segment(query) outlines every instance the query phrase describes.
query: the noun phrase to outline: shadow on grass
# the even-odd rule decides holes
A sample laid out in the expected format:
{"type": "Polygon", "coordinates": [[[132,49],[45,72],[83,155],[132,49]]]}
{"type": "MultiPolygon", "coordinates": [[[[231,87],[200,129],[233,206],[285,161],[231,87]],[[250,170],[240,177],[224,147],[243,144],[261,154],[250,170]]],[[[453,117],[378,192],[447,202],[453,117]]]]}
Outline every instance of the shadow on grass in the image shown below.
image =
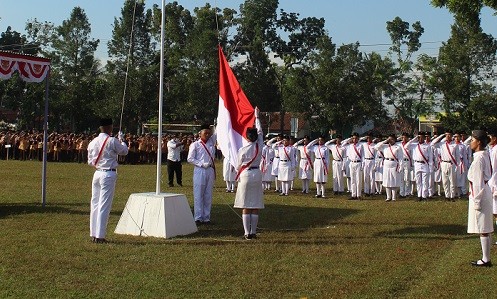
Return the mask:
{"type": "Polygon", "coordinates": [[[403,239],[407,239],[411,238],[416,239],[463,239],[467,237],[472,237],[466,231],[468,226],[462,225],[457,225],[451,224],[449,225],[425,225],[409,227],[404,228],[396,230],[382,232],[375,235],[377,237],[396,238],[403,239]]]}
{"type": "Polygon", "coordinates": [[[4,218],[10,216],[26,214],[31,214],[62,213],[72,214],[83,215],[89,214],[89,204],[84,203],[73,204],[75,203],[67,204],[47,205],[44,207],[42,207],[41,203],[35,203],[25,204],[27,203],[20,204],[11,203],[7,204],[0,204],[0,218],[4,218]],[[81,209],[78,208],[81,207],[81,209]]]}
{"type": "MultiPolygon", "coordinates": [[[[258,226],[260,232],[270,232],[293,233],[296,231],[305,231],[309,229],[331,225],[339,220],[359,212],[360,210],[319,207],[307,207],[287,205],[271,204],[266,204],[264,209],[260,211],[260,216],[258,226]]],[[[241,216],[241,210],[237,209],[233,209],[228,205],[222,205],[218,204],[212,206],[211,225],[201,225],[198,232],[192,236],[197,237],[219,238],[224,237],[242,237],[243,231],[241,216]]]]}

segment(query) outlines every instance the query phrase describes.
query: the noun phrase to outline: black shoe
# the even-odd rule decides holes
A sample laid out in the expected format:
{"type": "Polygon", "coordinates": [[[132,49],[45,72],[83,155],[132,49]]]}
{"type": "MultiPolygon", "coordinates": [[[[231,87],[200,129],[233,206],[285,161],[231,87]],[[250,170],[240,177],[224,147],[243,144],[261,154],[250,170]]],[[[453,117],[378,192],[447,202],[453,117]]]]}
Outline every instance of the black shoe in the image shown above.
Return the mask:
{"type": "Polygon", "coordinates": [[[255,234],[249,234],[249,237],[252,239],[257,239],[257,235],[255,234]]]}
{"type": "Polygon", "coordinates": [[[206,225],[211,225],[212,224],[211,221],[204,221],[203,224],[206,225]]]}
{"type": "Polygon", "coordinates": [[[108,241],[104,238],[95,238],[95,241],[93,242],[101,244],[108,243],[108,241]]]}
{"type": "Polygon", "coordinates": [[[195,223],[197,226],[202,225],[202,221],[198,220],[196,220],[195,223]]]}
{"type": "Polygon", "coordinates": [[[284,193],[280,193],[279,196],[285,196],[285,194],[284,193]]]}
{"type": "Polygon", "coordinates": [[[480,259],[480,260],[475,261],[471,261],[471,265],[477,267],[492,267],[492,265],[491,261],[484,262],[484,261],[480,259]]]}
{"type": "Polygon", "coordinates": [[[173,184],[169,184],[169,187],[174,187],[174,185],[173,184]]]}
{"type": "Polygon", "coordinates": [[[422,197],[418,197],[417,200],[419,202],[423,200],[422,197]]]}
{"type": "Polygon", "coordinates": [[[355,200],[358,198],[356,197],[352,197],[348,198],[348,200],[355,200]]]}
{"type": "Polygon", "coordinates": [[[182,183],[178,183],[178,186],[183,187],[182,183]]]}
{"type": "Polygon", "coordinates": [[[319,194],[315,195],[315,198],[319,198],[323,197],[319,194]]]}
{"type": "Polygon", "coordinates": [[[252,239],[252,235],[250,234],[248,235],[244,235],[245,240],[251,240],[252,239]]]}

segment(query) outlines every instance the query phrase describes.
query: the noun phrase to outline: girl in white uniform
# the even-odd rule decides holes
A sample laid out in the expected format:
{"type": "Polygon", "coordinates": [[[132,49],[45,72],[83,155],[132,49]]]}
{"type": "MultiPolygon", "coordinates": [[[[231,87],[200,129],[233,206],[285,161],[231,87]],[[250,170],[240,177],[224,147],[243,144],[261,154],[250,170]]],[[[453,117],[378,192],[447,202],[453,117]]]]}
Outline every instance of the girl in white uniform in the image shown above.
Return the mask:
{"type": "Polygon", "coordinates": [[[485,149],[488,143],[489,139],[486,132],[481,130],[473,130],[470,146],[474,152],[473,157],[473,161],[468,171],[469,189],[468,222],[468,233],[476,234],[480,234],[480,239],[482,251],[482,258],[476,261],[471,262],[472,265],[478,267],[492,267],[490,255],[491,239],[491,234],[493,231],[493,209],[492,192],[489,184],[492,174],[489,152],[485,149]]]}
{"type": "Polygon", "coordinates": [[[263,143],[262,129],[259,118],[259,110],[255,107],[256,129],[252,128],[247,129],[246,135],[250,143],[239,149],[237,158],[238,186],[234,203],[234,207],[242,209],[242,221],[244,229],[244,237],[248,240],[256,238],[256,232],[258,221],[258,210],[264,208],[262,184],[262,174],[259,166],[261,162],[263,143]]]}

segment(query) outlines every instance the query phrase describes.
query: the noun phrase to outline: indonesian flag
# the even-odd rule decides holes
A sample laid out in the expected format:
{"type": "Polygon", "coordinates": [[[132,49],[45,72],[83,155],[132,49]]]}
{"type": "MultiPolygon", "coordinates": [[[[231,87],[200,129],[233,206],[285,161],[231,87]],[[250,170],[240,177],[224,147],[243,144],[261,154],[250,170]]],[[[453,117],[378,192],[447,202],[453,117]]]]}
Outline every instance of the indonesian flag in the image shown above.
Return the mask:
{"type": "Polygon", "coordinates": [[[254,109],[241,88],[224,55],[221,46],[218,47],[220,65],[219,76],[219,101],[217,123],[216,131],[218,144],[224,156],[229,158],[231,165],[237,167],[236,163],[238,150],[249,142],[245,138],[246,129],[253,127],[255,119],[254,109]]]}

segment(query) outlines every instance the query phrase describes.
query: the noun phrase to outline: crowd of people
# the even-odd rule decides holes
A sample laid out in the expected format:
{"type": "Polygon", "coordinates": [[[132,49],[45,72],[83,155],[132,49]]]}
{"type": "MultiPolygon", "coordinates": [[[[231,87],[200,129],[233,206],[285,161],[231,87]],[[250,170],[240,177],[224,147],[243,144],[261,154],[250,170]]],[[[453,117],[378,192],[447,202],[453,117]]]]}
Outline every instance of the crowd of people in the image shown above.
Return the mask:
{"type": "MultiPolygon", "coordinates": [[[[385,194],[385,201],[393,202],[401,198],[414,197],[419,201],[427,201],[437,196],[452,202],[459,198],[469,199],[468,222],[468,233],[480,234],[482,258],[471,263],[476,267],[491,267],[490,250],[493,221],[497,216],[497,152],[494,148],[497,143],[497,132],[474,130],[469,138],[465,133],[446,130],[444,134],[431,136],[430,132],[419,132],[414,138],[407,133],[397,136],[393,134],[385,137],[366,134],[361,137],[356,133],[345,139],[339,134],[327,142],[324,135],[312,141],[307,135],[299,141],[281,134],[276,137],[262,141],[262,130],[256,113],[256,129],[247,130],[247,139],[251,142],[239,151],[235,161],[231,161],[231,157],[224,157],[222,176],[226,184],[226,192],[237,192],[234,207],[242,209],[242,217],[246,240],[255,239],[259,209],[264,209],[263,191],[275,190],[281,196],[288,196],[293,187],[295,179],[301,179],[301,193],[309,194],[312,179],[316,187],[315,198],[326,198],[327,183],[330,176],[332,195],[349,194],[348,200],[359,200],[364,197],[385,194]]],[[[112,158],[99,160],[106,141],[112,133],[112,122],[101,124],[101,134],[51,133],[48,137],[47,152],[49,161],[89,163],[97,168],[93,182],[91,236],[94,242],[105,242],[105,223],[95,224],[108,218],[112,195],[104,196],[97,190],[114,189],[117,163],[126,164],[156,163],[158,143],[157,137],[151,134],[136,135],[120,133],[112,149],[107,149],[102,152],[112,158]],[[102,178],[112,178],[112,184],[102,183],[102,178]]],[[[187,161],[194,166],[193,180],[194,198],[194,219],[197,225],[210,223],[210,214],[215,173],[216,159],[221,158],[216,140],[217,136],[208,125],[197,134],[169,134],[164,136],[162,142],[162,163],[167,161],[169,186],[173,186],[173,175],[176,174],[177,184],[182,185],[181,161],[187,161]]],[[[43,133],[32,130],[28,132],[0,131],[0,159],[41,160],[43,152],[43,133]]]]}
{"type": "MultiPolygon", "coordinates": [[[[13,131],[5,130],[0,132],[0,159],[5,160],[37,160],[41,161],[43,157],[43,133],[35,130],[25,131],[13,131]]],[[[47,161],[52,162],[71,162],[86,163],[88,154],[88,144],[99,134],[71,133],[60,133],[54,132],[48,135],[47,142],[47,161]]],[[[129,151],[128,155],[119,157],[119,164],[155,164],[157,161],[157,136],[149,133],[139,135],[129,134],[124,134],[124,138],[128,145],[129,151]]],[[[183,146],[180,155],[181,161],[186,161],[189,146],[198,136],[192,134],[178,133],[176,134],[165,134],[163,138],[162,147],[162,162],[166,162],[168,153],[167,142],[172,139],[176,138],[183,146]]]]}
{"type": "Polygon", "coordinates": [[[413,197],[420,201],[425,201],[435,197],[443,196],[449,201],[468,196],[468,185],[467,174],[471,161],[472,152],[469,145],[469,139],[465,133],[454,133],[448,130],[444,135],[433,136],[428,132],[420,132],[413,139],[407,132],[399,136],[391,135],[383,137],[367,134],[361,137],[356,132],[346,139],[339,134],[327,142],[323,136],[311,141],[307,136],[297,141],[287,136],[283,135],[267,140],[262,153],[263,157],[260,168],[263,173],[263,186],[266,191],[271,189],[274,182],[274,190],[285,197],[292,188],[294,179],[301,179],[302,193],[309,193],[310,181],[314,181],[316,188],[315,198],[325,198],[328,178],[333,181],[330,187],[334,195],[349,193],[349,199],[354,200],[386,193],[386,201],[394,201],[400,198],[413,197]]]}

